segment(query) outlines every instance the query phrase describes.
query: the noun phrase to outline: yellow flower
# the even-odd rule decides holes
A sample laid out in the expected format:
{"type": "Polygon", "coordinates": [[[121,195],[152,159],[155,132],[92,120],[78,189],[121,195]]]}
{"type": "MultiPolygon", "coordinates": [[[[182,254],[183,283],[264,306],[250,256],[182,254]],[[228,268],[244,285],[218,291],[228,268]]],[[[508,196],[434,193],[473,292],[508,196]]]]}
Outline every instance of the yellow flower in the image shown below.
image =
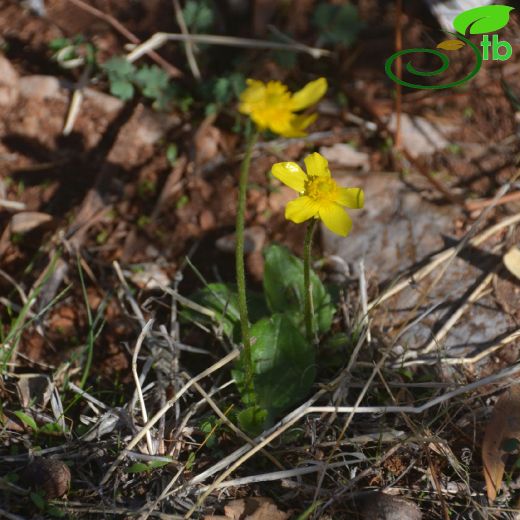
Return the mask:
{"type": "Polygon", "coordinates": [[[320,78],[307,84],[304,88],[293,94],[289,92],[287,86],[277,81],[271,81],[267,83],[252,79],[247,80],[247,87],[240,96],[239,111],[250,117],[260,130],[268,129],[284,137],[300,137],[306,135],[305,129],[316,120],[317,114],[299,115],[295,113],[305,109],[318,102],[323,96],[327,89],[327,82],[325,78],[320,78]]]}
{"type": "Polygon", "coordinates": [[[312,218],[318,218],[322,220],[326,227],[335,233],[344,237],[348,235],[352,227],[352,220],[343,208],[359,209],[364,207],[364,194],[361,188],[342,188],[332,179],[327,160],[318,153],[313,153],[304,159],[307,172],[306,174],[299,165],[293,162],[286,162],[276,163],[272,168],[273,175],[282,182],[298,192],[300,196],[287,204],[285,212],[285,218],[296,223],[301,223],[312,218]]]}

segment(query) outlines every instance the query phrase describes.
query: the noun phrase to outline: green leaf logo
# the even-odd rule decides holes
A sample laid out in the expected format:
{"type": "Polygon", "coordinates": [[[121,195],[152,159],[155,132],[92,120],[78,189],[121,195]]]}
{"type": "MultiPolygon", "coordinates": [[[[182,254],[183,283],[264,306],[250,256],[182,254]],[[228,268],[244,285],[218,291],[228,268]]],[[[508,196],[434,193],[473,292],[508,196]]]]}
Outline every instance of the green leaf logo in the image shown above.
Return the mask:
{"type": "Polygon", "coordinates": [[[469,28],[469,34],[483,34],[497,31],[506,26],[509,21],[510,13],[514,8],[506,5],[491,5],[474,8],[466,11],[457,16],[454,21],[454,27],[457,32],[465,35],[469,28]]]}

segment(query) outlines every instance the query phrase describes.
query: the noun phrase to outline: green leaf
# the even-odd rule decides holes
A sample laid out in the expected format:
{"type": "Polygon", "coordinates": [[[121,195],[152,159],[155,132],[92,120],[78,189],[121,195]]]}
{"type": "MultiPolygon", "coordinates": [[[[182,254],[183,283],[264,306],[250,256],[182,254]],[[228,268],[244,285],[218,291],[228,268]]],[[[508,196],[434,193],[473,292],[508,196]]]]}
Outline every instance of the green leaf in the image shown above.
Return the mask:
{"type": "Polygon", "coordinates": [[[130,78],[135,72],[135,66],[124,57],[112,57],[100,66],[109,76],[116,76],[119,78],[130,78]]]}
{"type": "Polygon", "coordinates": [[[220,421],[214,416],[211,417],[203,421],[200,426],[200,430],[206,435],[205,439],[205,443],[208,448],[214,447],[217,443],[217,433],[220,425],[220,421]]]}
{"type": "MultiPolygon", "coordinates": [[[[303,262],[298,258],[294,256],[284,247],[276,245],[270,245],[265,252],[265,261],[263,285],[268,306],[272,312],[278,312],[286,314],[297,328],[304,331],[304,287],[303,262]]],[[[331,297],[316,274],[311,270],[311,280],[316,329],[321,333],[327,332],[330,328],[335,308],[331,303],[331,297]]]]}
{"type": "Polygon", "coordinates": [[[213,91],[215,100],[219,103],[225,103],[229,99],[230,83],[228,78],[223,77],[217,79],[215,83],[213,91]]]}
{"type": "MultiPolygon", "coordinates": [[[[282,314],[275,314],[269,318],[264,318],[253,325],[251,329],[251,336],[254,340],[251,348],[254,370],[254,378],[255,404],[268,412],[268,420],[272,420],[276,416],[294,405],[305,397],[314,381],[315,375],[315,349],[309,344],[286,316],[282,314]]],[[[243,353],[238,361],[233,374],[246,404],[252,404],[251,396],[245,395],[243,353]]]]}
{"type": "Polygon", "coordinates": [[[194,452],[190,452],[186,464],[186,468],[189,472],[191,470],[195,462],[196,458],[196,453],[194,452]]]}
{"type": "Polygon", "coordinates": [[[53,435],[51,434],[63,433],[63,430],[60,424],[55,422],[50,422],[52,423],[47,423],[40,428],[40,433],[48,434],[53,435]]]}
{"type": "Polygon", "coordinates": [[[311,504],[303,513],[298,516],[295,520],[308,520],[311,516],[318,508],[323,502],[324,501],[316,501],[311,504]]]}
{"type": "Polygon", "coordinates": [[[140,473],[148,471],[149,468],[148,468],[147,464],[139,462],[140,463],[135,463],[126,469],[126,473],[140,473]]]}
{"type": "Polygon", "coordinates": [[[46,502],[43,496],[40,492],[31,492],[29,496],[34,505],[41,511],[45,510],[46,504],[46,502]]]}
{"type": "MultiPolygon", "coordinates": [[[[191,321],[203,323],[207,325],[212,324],[222,328],[222,332],[228,337],[239,342],[240,334],[240,317],[238,303],[238,297],[234,286],[220,283],[212,283],[201,289],[195,292],[191,297],[192,301],[216,313],[213,319],[212,319],[191,309],[186,308],[182,310],[181,316],[191,321]]],[[[252,292],[247,294],[249,313],[250,320],[254,322],[264,317],[269,313],[263,295],[252,292]]]]}
{"type": "Polygon", "coordinates": [[[297,62],[297,53],[290,51],[278,51],[273,53],[273,57],[276,63],[281,67],[285,69],[290,70],[294,68],[297,62]]]}
{"type": "Polygon", "coordinates": [[[107,74],[110,85],[110,93],[124,101],[126,101],[132,98],[134,94],[134,88],[131,81],[136,69],[135,66],[123,57],[113,57],[100,66],[107,74]]]}
{"type": "Polygon", "coordinates": [[[253,436],[257,436],[264,431],[264,426],[266,423],[268,416],[268,411],[257,406],[251,406],[241,411],[237,414],[237,418],[240,428],[253,436]]]}
{"type": "Polygon", "coordinates": [[[170,463],[170,461],[158,460],[154,460],[156,461],[151,461],[147,463],[138,462],[133,464],[126,469],[126,473],[141,473],[148,472],[161,467],[165,466],[170,463]]]}
{"type": "Polygon", "coordinates": [[[66,511],[55,506],[48,506],[46,513],[55,518],[65,518],[67,515],[67,511],[66,511]]]}
{"type": "Polygon", "coordinates": [[[463,12],[454,19],[454,29],[461,34],[465,35],[469,28],[469,34],[483,34],[497,31],[506,26],[509,21],[510,13],[514,8],[506,5],[488,5],[474,8],[463,12]]]}
{"type": "Polygon", "coordinates": [[[188,0],[183,10],[183,16],[186,24],[190,32],[201,32],[210,28],[214,21],[214,16],[213,11],[206,0],[188,0]]]}
{"type": "Polygon", "coordinates": [[[134,94],[134,87],[129,81],[125,80],[115,80],[110,82],[110,93],[115,96],[124,101],[130,100],[134,94]]]}
{"type": "Polygon", "coordinates": [[[225,104],[230,102],[234,98],[238,97],[244,89],[246,85],[244,76],[240,73],[233,73],[228,76],[217,78],[212,88],[212,98],[219,104],[225,104]]]}
{"type": "Polygon", "coordinates": [[[327,3],[320,3],[317,7],[314,13],[314,22],[320,32],[317,44],[342,44],[348,46],[355,42],[359,33],[365,24],[359,19],[359,15],[357,7],[351,4],[337,5],[330,5],[327,3]]]}
{"type": "Polygon", "coordinates": [[[175,164],[177,160],[178,156],[178,148],[176,144],[172,143],[168,145],[166,152],[166,157],[169,164],[173,167],[175,164]]]}
{"type": "MultiPolygon", "coordinates": [[[[238,307],[238,297],[235,291],[229,285],[218,283],[212,283],[195,293],[192,297],[193,301],[215,312],[215,318],[214,323],[222,327],[223,333],[232,339],[235,333],[239,329],[240,317],[238,307]]],[[[197,316],[197,318],[208,323],[208,319],[197,316]]],[[[193,310],[186,313],[193,315],[193,310]]]]}
{"type": "Polygon", "coordinates": [[[34,431],[38,431],[38,427],[36,423],[33,418],[21,410],[13,412],[20,421],[21,421],[27,426],[34,430],[34,431]]]}
{"type": "Polygon", "coordinates": [[[504,439],[501,445],[501,449],[506,452],[511,453],[517,451],[520,445],[520,441],[518,439],[514,438],[506,438],[508,439],[504,439]]]}
{"type": "Polygon", "coordinates": [[[144,96],[153,99],[159,99],[168,86],[169,78],[166,72],[162,69],[155,65],[151,66],[152,67],[144,66],[138,70],[134,77],[136,82],[139,86],[144,96]]]}
{"type": "Polygon", "coordinates": [[[48,43],[49,48],[54,51],[58,51],[72,44],[71,39],[62,37],[57,37],[59,38],[55,38],[48,43]]]}

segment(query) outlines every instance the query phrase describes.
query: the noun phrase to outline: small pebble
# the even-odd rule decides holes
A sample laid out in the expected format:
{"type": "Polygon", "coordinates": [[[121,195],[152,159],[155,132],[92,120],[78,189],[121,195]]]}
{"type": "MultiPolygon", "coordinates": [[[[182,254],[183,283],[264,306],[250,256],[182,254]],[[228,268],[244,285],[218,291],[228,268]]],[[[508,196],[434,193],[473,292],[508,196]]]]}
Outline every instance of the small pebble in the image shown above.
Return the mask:
{"type": "Polygon", "coordinates": [[[363,505],[361,511],[363,520],[422,520],[422,514],[419,508],[411,501],[398,497],[382,493],[374,493],[363,500],[363,505]]]}

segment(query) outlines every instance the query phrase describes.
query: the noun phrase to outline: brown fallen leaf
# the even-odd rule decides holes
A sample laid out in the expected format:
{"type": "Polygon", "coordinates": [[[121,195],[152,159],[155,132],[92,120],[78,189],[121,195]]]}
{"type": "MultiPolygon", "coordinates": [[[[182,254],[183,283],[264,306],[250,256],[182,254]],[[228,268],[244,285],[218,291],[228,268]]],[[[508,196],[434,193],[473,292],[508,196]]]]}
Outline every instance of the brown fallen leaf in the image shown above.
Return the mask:
{"type": "Polygon", "coordinates": [[[224,510],[225,516],[217,515],[206,516],[203,520],[286,520],[290,517],[290,513],[286,513],[279,510],[274,502],[270,498],[260,497],[250,497],[245,499],[240,499],[231,501],[224,506],[224,510]]]}
{"type": "Polygon", "coordinates": [[[516,439],[520,440],[520,385],[515,385],[506,390],[499,398],[495,405],[489,422],[485,431],[482,447],[483,470],[486,483],[486,488],[489,502],[492,503],[495,499],[502,483],[505,467],[505,462],[507,458],[507,453],[503,448],[503,442],[512,439],[516,439]]]}
{"type": "Polygon", "coordinates": [[[48,214],[39,212],[32,212],[28,211],[15,214],[11,219],[10,228],[11,233],[16,234],[22,234],[30,231],[42,225],[52,221],[52,216],[48,214]]]}
{"type": "Polygon", "coordinates": [[[211,114],[205,118],[195,133],[193,141],[195,149],[195,162],[196,168],[200,168],[208,162],[215,158],[219,152],[221,137],[221,131],[216,126],[212,125],[216,118],[216,114],[211,114]]]}

